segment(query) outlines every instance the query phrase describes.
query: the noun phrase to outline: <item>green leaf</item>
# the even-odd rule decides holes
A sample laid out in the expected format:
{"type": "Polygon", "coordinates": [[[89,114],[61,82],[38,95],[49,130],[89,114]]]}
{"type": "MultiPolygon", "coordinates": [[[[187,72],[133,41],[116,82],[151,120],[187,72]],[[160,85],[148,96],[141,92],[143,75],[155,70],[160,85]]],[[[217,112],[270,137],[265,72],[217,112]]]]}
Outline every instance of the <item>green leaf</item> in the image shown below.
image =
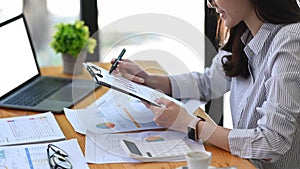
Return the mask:
{"type": "Polygon", "coordinates": [[[89,38],[90,34],[88,26],[84,25],[84,21],[77,20],[73,23],[59,23],[55,25],[54,24],[55,31],[56,30],[52,37],[52,41],[50,43],[51,48],[57,53],[63,53],[61,54],[67,53],[75,57],[77,57],[81,51],[82,50],[84,50],[91,54],[94,53],[94,50],[97,44],[96,40],[93,38],[89,38]]]}

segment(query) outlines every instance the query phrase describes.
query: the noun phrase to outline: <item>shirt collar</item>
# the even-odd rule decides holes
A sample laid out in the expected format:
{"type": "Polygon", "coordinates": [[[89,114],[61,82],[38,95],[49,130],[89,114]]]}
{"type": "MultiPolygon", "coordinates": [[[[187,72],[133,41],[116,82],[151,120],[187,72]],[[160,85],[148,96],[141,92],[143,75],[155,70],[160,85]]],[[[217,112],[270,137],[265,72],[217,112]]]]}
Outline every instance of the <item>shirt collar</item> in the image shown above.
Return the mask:
{"type": "MultiPolygon", "coordinates": [[[[262,49],[269,36],[274,29],[280,25],[276,25],[268,23],[264,23],[261,27],[257,34],[253,37],[252,37],[251,33],[249,29],[246,30],[241,37],[242,42],[246,45],[245,50],[246,54],[247,54],[249,50],[253,52],[250,52],[257,56],[262,49]],[[249,41],[249,38],[253,38],[252,39],[249,41]]],[[[248,54],[247,56],[249,57],[248,54]]]]}

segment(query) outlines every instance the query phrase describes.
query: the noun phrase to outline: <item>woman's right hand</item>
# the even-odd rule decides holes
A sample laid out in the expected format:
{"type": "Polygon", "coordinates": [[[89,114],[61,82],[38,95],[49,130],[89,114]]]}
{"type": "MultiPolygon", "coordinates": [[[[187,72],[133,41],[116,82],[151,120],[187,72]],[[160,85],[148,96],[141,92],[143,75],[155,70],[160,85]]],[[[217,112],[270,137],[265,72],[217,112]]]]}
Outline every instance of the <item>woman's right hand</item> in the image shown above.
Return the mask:
{"type": "MultiPolygon", "coordinates": [[[[118,73],[122,75],[125,78],[134,82],[143,84],[145,83],[145,79],[148,79],[149,77],[149,73],[147,72],[141,67],[139,65],[128,59],[121,59],[118,64],[117,69],[114,70],[114,73],[118,74],[118,73]]],[[[114,59],[110,62],[113,63],[114,63],[115,59],[114,59]]]]}
{"type": "MultiPolygon", "coordinates": [[[[119,74],[121,74],[123,77],[136,83],[139,83],[154,89],[157,90],[161,91],[166,94],[170,95],[171,93],[171,83],[169,77],[165,75],[162,75],[150,74],[144,69],[140,66],[132,61],[128,59],[122,59],[119,63],[117,67],[114,71],[114,73],[119,74]]],[[[113,59],[110,63],[114,63],[115,59],[113,59]]]]}

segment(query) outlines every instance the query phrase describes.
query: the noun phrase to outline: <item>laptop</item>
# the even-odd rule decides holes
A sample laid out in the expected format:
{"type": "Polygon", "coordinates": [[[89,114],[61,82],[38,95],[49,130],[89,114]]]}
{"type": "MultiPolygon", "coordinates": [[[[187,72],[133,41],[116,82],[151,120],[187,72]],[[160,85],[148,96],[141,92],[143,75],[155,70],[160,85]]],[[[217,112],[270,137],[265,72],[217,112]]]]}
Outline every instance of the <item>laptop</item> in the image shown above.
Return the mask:
{"type": "Polygon", "coordinates": [[[72,106],[94,91],[95,89],[99,87],[93,80],[83,80],[77,79],[59,78],[47,76],[42,76],[39,69],[35,53],[27,24],[24,15],[22,14],[0,24],[0,44],[1,48],[0,53],[0,107],[26,110],[42,112],[51,111],[55,113],[62,113],[64,107],[68,108],[72,106]]]}

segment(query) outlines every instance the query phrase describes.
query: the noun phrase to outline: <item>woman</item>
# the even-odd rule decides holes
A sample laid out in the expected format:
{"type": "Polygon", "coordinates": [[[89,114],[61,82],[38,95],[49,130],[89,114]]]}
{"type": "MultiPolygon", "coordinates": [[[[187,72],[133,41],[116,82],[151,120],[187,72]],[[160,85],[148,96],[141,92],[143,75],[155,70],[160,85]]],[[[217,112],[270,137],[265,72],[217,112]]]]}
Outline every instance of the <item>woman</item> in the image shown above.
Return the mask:
{"type": "Polygon", "coordinates": [[[208,100],[222,96],[226,91],[231,91],[230,103],[233,123],[233,130],[226,129],[219,126],[215,127],[210,125],[201,119],[193,116],[176,104],[163,98],[156,99],[158,103],[166,105],[162,107],[151,106],[145,103],[153,112],[155,122],[161,126],[188,133],[191,139],[202,139],[243,158],[251,159],[258,168],[271,169],[295,169],[300,167],[300,121],[299,117],[300,109],[300,25],[300,11],[299,0],[211,0],[208,6],[214,8],[218,12],[226,27],[230,29],[230,34],[227,42],[219,51],[215,57],[211,66],[203,74],[194,72],[192,73],[173,76],[162,76],[149,74],[139,66],[128,60],[123,60],[119,62],[118,70],[124,77],[162,91],[176,98],[194,98],[208,100]],[[190,134],[195,134],[194,138],[190,134]]]}

